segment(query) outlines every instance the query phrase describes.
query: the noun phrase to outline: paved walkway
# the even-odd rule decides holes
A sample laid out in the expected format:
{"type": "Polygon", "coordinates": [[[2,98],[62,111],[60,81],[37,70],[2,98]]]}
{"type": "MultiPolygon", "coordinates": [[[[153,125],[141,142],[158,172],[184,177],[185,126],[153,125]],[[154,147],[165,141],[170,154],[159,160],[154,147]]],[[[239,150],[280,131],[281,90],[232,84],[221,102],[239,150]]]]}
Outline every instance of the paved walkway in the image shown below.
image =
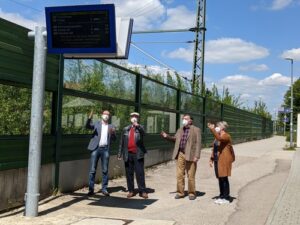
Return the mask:
{"type": "MultiPolygon", "coordinates": [[[[218,193],[218,184],[213,171],[208,165],[210,154],[210,149],[203,149],[199,163],[196,176],[196,185],[198,189],[198,198],[192,202],[187,198],[174,200],[176,184],[175,162],[171,162],[146,170],[146,182],[149,189],[149,199],[145,200],[137,196],[131,199],[126,199],[126,181],[124,177],[112,180],[109,182],[111,197],[106,197],[99,193],[92,197],[86,197],[87,189],[82,189],[73,193],[50,197],[40,202],[39,209],[39,217],[29,218],[23,216],[24,208],[0,214],[0,224],[41,225],[92,225],[96,224],[109,225],[119,224],[140,225],[215,225],[221,224],[238,225],[259,225],[271,220],[270,224],[276,224],[277,218],[284,219],[286,224],[292,221],[297,222],[292,224],[299,224],[299,212],[291,203],[296,204],[299,200],[298,192],[300,172],[296,184],[292,175],[300,166],[299,153],[294,157],[294,152],[283,150],[285,142],[283,137],[274,137],[269,139],[256,141],[235,145],[236,159],[233,169],[233,173],[230,179],[232,203],[228,205],[220,205],[214,204],[214,198],[218,193]],[[286,204],[283,211],[287,213],[284,218],[277,213],[282,213],[281,207],[286,204]],[[291,164],[293,157],[294,159],[290,177],[289,175],[291,164]],[[289,200],[287,194],[291,194],[294,201],[289,200]]],[[[96,190],[101,188],[98,184],[96,190]]]]}
{"type": "Polygon", "coordinates": [[[293,160],[290,172],[287,180],[281,191],[275,204],[268,218],[266,225],[300,225],[300,150],[298,149],[295,154],[293,160]]]}

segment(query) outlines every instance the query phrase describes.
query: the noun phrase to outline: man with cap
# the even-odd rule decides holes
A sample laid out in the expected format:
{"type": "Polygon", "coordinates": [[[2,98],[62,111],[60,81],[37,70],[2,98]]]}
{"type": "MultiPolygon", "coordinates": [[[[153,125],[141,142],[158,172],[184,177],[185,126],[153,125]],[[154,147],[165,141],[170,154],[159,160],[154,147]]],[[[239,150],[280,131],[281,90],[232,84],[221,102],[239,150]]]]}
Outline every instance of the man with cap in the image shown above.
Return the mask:
{"type": "Polygon", "coordinates": [[[119,160],[123,159],[125,163],[126,178],[127,180],[128,193],[127,198],[131,198],[131,197],[135,196],[134,187],[134,173],[136,174],[136,178],[138,186],[139,195],[145,199],[149,197],[146,191],[145,179],[144,164],[144,156],[147,151],[144,146],[143,139],[145,132],[143,127],[138,122],[139,117],[139,113],[134,112],[130,114],[130,118],[131,124],[125,127],[123,130],[121,137],[118,155],[119,160]]]}
{"type": "Polygon", "coordinates": [[[94,189],[95,177],[98,161],[101,157],[102,173],[102,193],[106,196],[110,196],[107,190],[108,182],[108,173],[109,157],[109,153],[111,141],[117,140],[116,139],[115,129],[113,125],[109,124],[110,112],[106,110],[103,111],[101,117],[101,121],[96,121],[94,124],[92,120],[93,114],[93,109],[90,114],[86,123],[86,128],[92,130],[93,130],[93,134],[88,146],[88,148],[91,152],[90,166],[89,179],[89,190],[88,195],[90,196],[94,194],[94,189]]]}

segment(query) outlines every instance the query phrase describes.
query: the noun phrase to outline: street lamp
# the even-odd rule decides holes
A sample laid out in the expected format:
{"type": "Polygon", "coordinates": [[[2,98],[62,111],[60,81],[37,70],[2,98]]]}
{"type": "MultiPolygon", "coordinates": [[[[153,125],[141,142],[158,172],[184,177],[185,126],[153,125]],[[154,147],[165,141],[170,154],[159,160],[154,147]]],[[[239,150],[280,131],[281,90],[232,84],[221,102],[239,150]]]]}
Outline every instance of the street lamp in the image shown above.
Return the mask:
{"type": "Polygon", "coordinates": [[[291,58],[285,58],[285,60],[287,60],[291,62],[291,104],[290,121],[290,146],[291,148],[294,147],[293,144],[293,59],[291,58]]]}

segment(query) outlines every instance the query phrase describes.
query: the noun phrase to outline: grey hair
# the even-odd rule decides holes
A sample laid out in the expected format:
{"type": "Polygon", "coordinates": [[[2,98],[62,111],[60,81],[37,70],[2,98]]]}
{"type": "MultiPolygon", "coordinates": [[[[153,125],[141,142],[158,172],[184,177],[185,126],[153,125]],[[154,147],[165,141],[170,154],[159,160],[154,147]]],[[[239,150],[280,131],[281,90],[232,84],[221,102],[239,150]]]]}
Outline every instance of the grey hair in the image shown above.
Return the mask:
{"type": "Polygon", "coordinates": [[[227,130],[228,126],[228,123],[225,121],[221,121],[217,123],[217,126],[221,128],[222,129],[227,130]]]}

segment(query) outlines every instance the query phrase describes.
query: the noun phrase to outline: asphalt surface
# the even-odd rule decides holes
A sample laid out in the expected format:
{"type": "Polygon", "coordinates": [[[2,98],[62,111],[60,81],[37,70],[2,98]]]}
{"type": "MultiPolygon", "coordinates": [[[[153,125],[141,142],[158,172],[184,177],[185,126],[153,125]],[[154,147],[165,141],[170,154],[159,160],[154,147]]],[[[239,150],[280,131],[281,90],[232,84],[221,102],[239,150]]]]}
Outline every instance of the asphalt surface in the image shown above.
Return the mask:
{"type": "MultiPolygon", "coordinates": [[[[146,170],[146,183],[149,193],[149,199],[143,199],[137,195],[131,199],[126,199],[126,181],[124,177],[109,181],[110,197],[105,197],[99,192],[91,197],[86,197],[87,189],[84,188],[73,193],[53,196],[39,202],[39,217],[31,218],[23,217],[24,207],[0,214],[0,224],[49,225],[57,224],[62,225],[91,225],[98,224],[105,225],[124,224],[137,225],[169,225],[173,224],[180,225],[210,225],[227,224],[234,225],[257,224],[300,224],[299,215],[300,204],[296,205],[300,200],[300,194],[298,190],[300,185],[300,170],[300,155],[298,151],[284,151],[285,142],[283,137],[276,136],[272,138],[235,145],[234,146],[236,157],[230,179],[231,196],[233,201],[227,205],[219,205],[214,203],[214,197],[219,193],[217,180],[214,175],[213,169],[209,167],[208,163],[211,149],[203,149],[199,161],[196,175],[197,199],[191,202],[187,197],[178,200],[174,199],[176,188],[176,163],[172,161],[146,170]]],[[[96,185],[96,190],[100,190],[100,186],[96,185]]]]}

